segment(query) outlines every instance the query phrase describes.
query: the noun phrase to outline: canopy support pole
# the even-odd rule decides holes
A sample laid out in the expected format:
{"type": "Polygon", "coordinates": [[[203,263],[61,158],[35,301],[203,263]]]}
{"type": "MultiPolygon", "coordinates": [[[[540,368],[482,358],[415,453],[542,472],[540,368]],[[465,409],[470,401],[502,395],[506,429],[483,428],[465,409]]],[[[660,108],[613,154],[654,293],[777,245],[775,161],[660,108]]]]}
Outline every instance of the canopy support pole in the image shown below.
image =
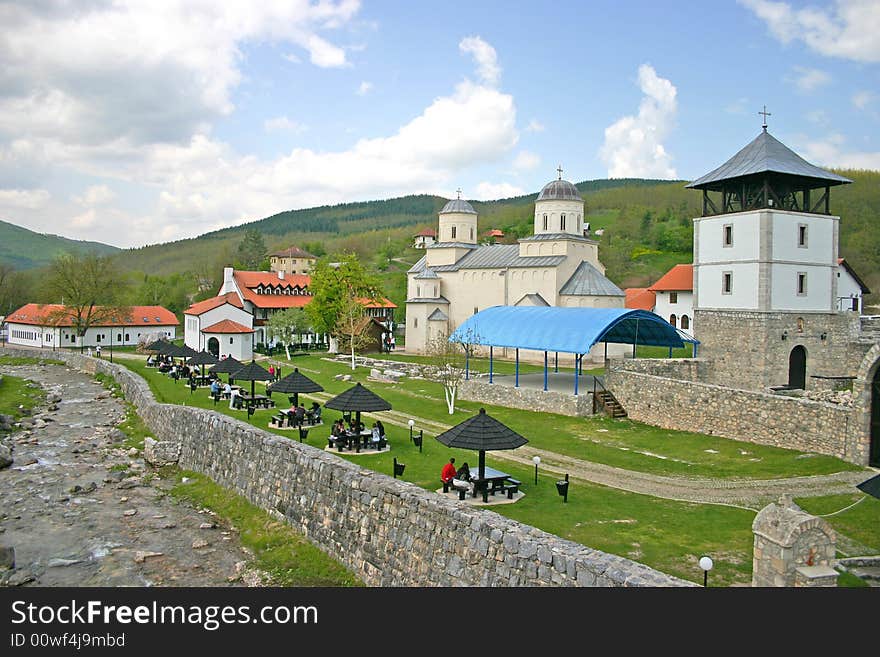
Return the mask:
{"type": "Polygon", "coordinates": [[[554,373],[558,373],[558,352],[555,352],[554,361],[554,373]]]}
{"type": "Polygon", "coordinates": [[[469,354],[470,350],[468,346],[466,346],[465,349],[466,360],[465,375],[465,380],[469,380],[469,354]]]}
{"type": "Polygon", "coordinates": [[[577,353],[575,356],[575,364],[574,371],[575,369],[574,378],[574,395],[577,396],[578,394],[578,385],[579,379],[578,372],[580,361],[581,356],[577,353]]]}
{"type": "Polygon", "coordinates": [[[490,361],[489,366],[490,364],[489,375],[489,384],[493,383],[493,346],[490,345],[489,355],[490,357],[490,361]]]}
{"type": "Polygon", "coordinates": [[[671,346],[669,346],[668,353],[668,358],[672,358],[673,354],[673,347],[671,346]]]}
{"type": "Polygon", "coordinates": [[[635,334],[634,338],[633,347],[632,358],[634,359],[636,358],[636,354],[638,335],[638,331],[639,321],[637,317],[635,327],[635,334]]]}
{"type": "Polygon", "coordinates": [[[519,388],[519,348],[515,348],[515,387],[519,388]]]}
{"type": "Polygon", "coordinates": [[[544,354],[544,385],[543,390],[546,392],[548,389],[548,353],[545,349],[544,354]]]}

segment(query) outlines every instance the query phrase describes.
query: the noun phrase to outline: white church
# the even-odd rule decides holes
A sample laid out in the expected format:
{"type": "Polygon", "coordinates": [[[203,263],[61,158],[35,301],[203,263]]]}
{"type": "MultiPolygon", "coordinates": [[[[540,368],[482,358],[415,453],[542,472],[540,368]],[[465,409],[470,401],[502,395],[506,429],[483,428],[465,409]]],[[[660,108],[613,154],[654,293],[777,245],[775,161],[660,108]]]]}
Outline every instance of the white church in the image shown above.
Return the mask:
{"type": "MultiPolygon", "coordinates": [[[[459,197],[448,202],[439,213],[437,241],[425,247],[425,254],[408,272],[406,311],[406,343],[408,352],[424,353],[434,338],[452,333],[463,321],[481,310],[495,305],[613,308],[624,308],[625,293],[604,275],[605,269],[598,257],[598,243],[585,235],[584,200],[574,184],[562,178],[561,167],[556,178],[544,186],[534,203],[534,235],[518,240],[518,244],[478,244],[478,216],[471,204],[459,197]]],[[[596,347],[594,358],[603,359],[602,347],[596,347]]]]}

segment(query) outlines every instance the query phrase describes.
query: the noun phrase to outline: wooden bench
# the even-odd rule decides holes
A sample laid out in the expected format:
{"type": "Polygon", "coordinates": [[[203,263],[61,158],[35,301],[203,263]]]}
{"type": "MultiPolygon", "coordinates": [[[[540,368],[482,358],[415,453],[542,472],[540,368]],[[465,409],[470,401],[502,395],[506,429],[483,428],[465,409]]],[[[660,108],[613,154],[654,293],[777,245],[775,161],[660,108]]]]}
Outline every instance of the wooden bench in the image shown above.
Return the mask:
{"type": "Polygon", "coordinates": [[[458,493],[459,500],[465,500],[466,496],[470,489],[468,488],[455,486],[452,481],[448,482],[441,481],[443,488],[443,492],[446,493],[450,492],[450,489],[458,493]]]}
{"type": "Polygon", "coordinates": [[[512,478],[508,478],[504,485],[495,490],[506,492],[508,499],[512,499],[514,494],[518,492],[521,482],[517,480],[512,478]]]}

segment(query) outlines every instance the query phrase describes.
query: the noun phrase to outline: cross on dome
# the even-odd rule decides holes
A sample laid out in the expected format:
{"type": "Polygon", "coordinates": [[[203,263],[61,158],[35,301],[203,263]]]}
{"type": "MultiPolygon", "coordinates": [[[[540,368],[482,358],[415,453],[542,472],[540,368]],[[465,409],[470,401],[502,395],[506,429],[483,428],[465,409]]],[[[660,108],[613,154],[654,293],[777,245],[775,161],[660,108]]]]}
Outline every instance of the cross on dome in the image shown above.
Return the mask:
{"type": "Polygon", "coordinates": [[[561,180],[562,178],[563,168],[562,170],[561,164],[559,164],[557,170],[558,176],[558,180],[561,180]]]}
{"type": "Polygon", "coordinates": [[[766,105],[763,106],[763,111],[758,112],[759,115],[763,115],[763,123],[762,127],[764,131],[766,131],[768,126],[767,123],[767,116],[773,115],[772,114],[766,111],[766,105]]]}

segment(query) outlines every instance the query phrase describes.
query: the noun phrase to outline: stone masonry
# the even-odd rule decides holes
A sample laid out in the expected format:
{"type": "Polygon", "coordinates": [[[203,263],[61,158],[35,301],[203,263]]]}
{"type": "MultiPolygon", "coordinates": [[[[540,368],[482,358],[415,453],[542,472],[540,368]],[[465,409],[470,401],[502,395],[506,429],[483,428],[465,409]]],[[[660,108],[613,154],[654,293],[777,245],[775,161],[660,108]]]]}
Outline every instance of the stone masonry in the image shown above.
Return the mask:
{"type": "MultiPolygon", "coordinates": [[[[361,468],[323,450],[283,438],[210,410],[156,403],[145,380],[121,366],[70,352],[55,351],[50,357],[87,372],[102,372],[113,376],[158,440],[149,446],[148,455],[165,462],[179,454],[179,466],[208,475],[219,484],[286,520],[320,548],[336,556],[371,586],[694,586],[689,582],[675,578],[633,561],[586,547],[482,509],[472,508],[400,480],[361,468]]],[[[44,351],[15,350],[24,357],[49,358],[44,351]]]]}

